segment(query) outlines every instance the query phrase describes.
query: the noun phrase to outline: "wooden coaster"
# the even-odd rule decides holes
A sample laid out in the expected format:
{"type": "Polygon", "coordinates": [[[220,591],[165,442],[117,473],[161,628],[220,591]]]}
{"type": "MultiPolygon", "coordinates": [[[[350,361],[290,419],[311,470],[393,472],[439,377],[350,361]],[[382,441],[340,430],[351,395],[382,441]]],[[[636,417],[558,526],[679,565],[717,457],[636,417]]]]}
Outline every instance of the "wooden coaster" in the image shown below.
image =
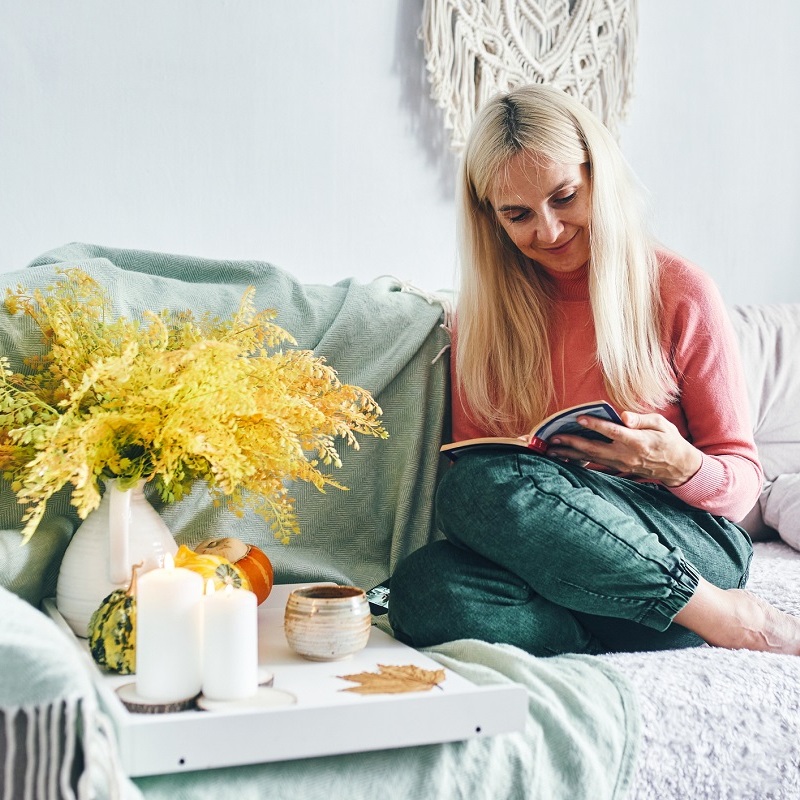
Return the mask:
{"type": "Polygon", "coordinates": [[[136,692],[136,683],[128,683],[117,688],[116,692],[124,706],[130,711],[136,713],[158,714],[179,712],[195,707],[196,696],[174,701],[162,702],[142,697],[136,692]]]}
{"type": "Polygon", "coordinates": [[[231,711],[262,710],[266,708],[284,706],[296,704],[297,700],[296,696],[288,692],[260,685],[255,695],[250,697],[232,700],[213,700],[205,697],[201,694],[196,700],[197,707],[205,711],[213,711],[220,712],[231,711]]]}
{"type": "MultiPolygon", "coordinates": [[[[133,713],[146,713],[150,714],[173,713],[197,708],[199,695],[177,701],[161,702],[141,697],[136,690],[136,684],[133,682],[117,687],[116,692],[124,706],[133,713]]],[[[266,669],[259,667],[258,672],[258,679],[259,691],[272,686],[274,682],[274,674],[266,669]]]]}

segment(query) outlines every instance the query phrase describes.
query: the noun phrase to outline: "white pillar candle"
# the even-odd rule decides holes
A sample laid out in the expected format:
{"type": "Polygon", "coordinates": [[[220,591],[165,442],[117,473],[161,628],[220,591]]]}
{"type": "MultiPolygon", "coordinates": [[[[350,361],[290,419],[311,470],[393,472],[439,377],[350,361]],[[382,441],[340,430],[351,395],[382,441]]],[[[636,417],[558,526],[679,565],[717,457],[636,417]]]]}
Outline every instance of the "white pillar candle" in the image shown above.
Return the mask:
{"type": "Polygon", "coordinates": [[[204,613],[203,679],[202,690],[204,696],[213,700],[235,700],[252,696],[258,691],[258,642],[257,599],[254,593],[228,585],[221,591],[215,592],[213,580],[207,580],[206,594],[203,599],[204,613]]]}
{"type": "Polygon", "coordinates": [[[176,568],[171,554],[167,553],[163,568],[152,570],[138,578],[136,597],[137,622],[136,639],[136,692],[142,698],[156,702],[173,702],[193,697],[199,693],[202,685],[202,615],[203,581],[199,574],[183,568],[176,568]]]}

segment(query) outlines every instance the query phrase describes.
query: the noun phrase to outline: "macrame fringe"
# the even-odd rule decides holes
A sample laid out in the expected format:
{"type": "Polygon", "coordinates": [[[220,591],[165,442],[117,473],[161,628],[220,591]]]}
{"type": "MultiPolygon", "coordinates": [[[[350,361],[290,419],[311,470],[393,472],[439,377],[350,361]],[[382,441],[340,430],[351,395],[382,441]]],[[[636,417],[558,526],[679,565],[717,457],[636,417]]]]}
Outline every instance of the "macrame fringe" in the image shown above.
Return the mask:
{"type": "Polygon", "coordinates": [[[637,0],[425,0],[420,37],[423,41],[432,97],[444,113],[444,125],[451,133],[451,148],[458,153],[462,151],[476,111],[492,96],[527,83],[546,83],[572,94],[598,115],[615,136],[632,97],[638,27],[637,0]]]}

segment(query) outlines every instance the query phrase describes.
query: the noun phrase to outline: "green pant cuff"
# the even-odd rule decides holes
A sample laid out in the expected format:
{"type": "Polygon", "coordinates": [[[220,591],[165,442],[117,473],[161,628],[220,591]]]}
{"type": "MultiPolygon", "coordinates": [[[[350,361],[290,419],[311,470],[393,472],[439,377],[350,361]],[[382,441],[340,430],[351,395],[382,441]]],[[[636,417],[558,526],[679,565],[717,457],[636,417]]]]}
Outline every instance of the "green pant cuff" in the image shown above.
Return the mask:
{"type": "Polygon", "coordinates": [[[675,617],[685,606],[694,593],[699,583],[700,575],[692,564],[681,557],[669,576],[672,585],[670,594],[652,606],[638,622],[659,631],[665,631],[672,623],[675,617]]]}

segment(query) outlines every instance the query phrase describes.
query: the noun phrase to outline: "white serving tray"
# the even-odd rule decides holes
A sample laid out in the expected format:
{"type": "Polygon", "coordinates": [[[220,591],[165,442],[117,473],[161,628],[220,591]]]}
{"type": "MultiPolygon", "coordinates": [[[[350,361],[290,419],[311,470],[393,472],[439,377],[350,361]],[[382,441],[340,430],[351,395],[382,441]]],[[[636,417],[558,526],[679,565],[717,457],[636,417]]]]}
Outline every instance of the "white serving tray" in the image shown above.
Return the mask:
{"type": "Polygon", "coordinates": [[[378,665],[413,665],[432,670],[442,669],[441,665],[419,652],[399,642],[373,626],[367,648],[355,655],[336,662],[310,662],[290,651],[283,632],[283,614],[288,593],[301,584],[277,585],[259,610],[259,667],[275,675],[273,688],[294,694],[297,704],[270,708],[204,711],[194,710],[160,714],[130,713],[114,690],[135,680],[135,676],[119,676],[100,669],[91,658],[86,640],[76,638],[57,610],[53,599],[43,601],[44,610],[70,635],[90,671],[102,705],[115,726],[123,769],[132,777],[436,743],[482,737],[523,729],[527,712],[527,695],[524,686],[513,684],[478,686],[447,668],[445,681],[429,691],[387,695],[363,695],[340,690],[357,685],[337,677],[364,671],[377,672],[378,665]]]}

